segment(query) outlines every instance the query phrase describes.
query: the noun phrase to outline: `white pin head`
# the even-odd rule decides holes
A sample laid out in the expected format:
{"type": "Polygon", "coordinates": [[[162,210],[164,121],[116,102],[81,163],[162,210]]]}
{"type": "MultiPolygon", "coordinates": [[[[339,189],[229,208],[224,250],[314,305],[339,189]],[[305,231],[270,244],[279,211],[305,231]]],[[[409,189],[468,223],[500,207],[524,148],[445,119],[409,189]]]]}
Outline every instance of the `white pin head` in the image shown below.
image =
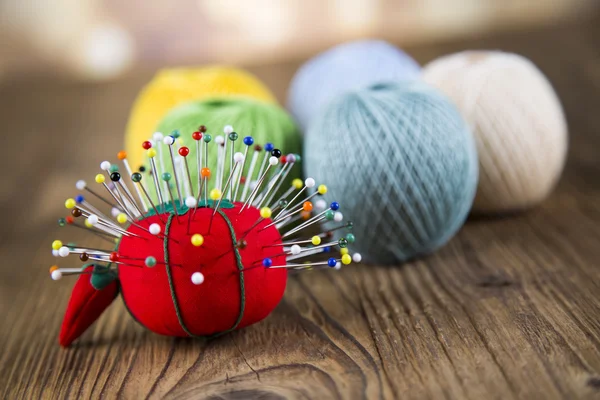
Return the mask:
{"type": "Polygon", "coordinates": [[[152,235],[157,235],[161,232],[161,228],[159,224],[155,223],[154,223],[149,226],[149,230],[152,235]]]}
{"type": "Polygon", "coordinates": [[[300,253],[301,252],[301,248],[300,246],[296,244],[297,245],[292,245],[290,250],[291,250],[292,255],[296,255],[300,253]]]}
{"type": "Polygon", "coordinates": [[[305,185],[307,188],[311,188],[315,186],[316,183],[314,179],[309,177],[305,181],[305,185]]]}
{"type": "Polygon", "coordinates": [[[225,144],[224,143],[225,139],[224,138],[222,135],[219,135],[215,137],[215,143],[219,145],[225,144]]]}
{"type": "Polygon", "coordinates": [[[118,208],[114,207],[111,210],[111,214],[115,219],[121,212],[118,208]]]}
{"type": "Polygon", "coordinates": [[[111,165],[112,164],[108,161],[103,161],[102,163],[101,161],[100,167],[102,170],[107,171],[110,169],[111,165]]]}
{"type": "Polygon", "coordinates": [[[159,141],[163,140],[164,136],[163,133],[159,132],[155,132],[153,135],[153,139],[155,142],[159,142],[159,141]]]}
{"type": "Polygon", "coordinates": [[[67,257],[70,253],[70,251],[68,247],[64,246],[62,246],[58,251],[59,256],[65,258],[63,257],[67,257]]]}
{"type": "Polygon", "coordinates": [[[340,270],[342,267],[342,263],[338,261],[337,263],[336,261],[336,264],[334,268],[336,270],[340,270]]]}
{"type": "Polygon", "coordinates": [[[166,145],[172,145],[174,142],[174,138],[171,136],[165,136],[163,139],[163,143],[166,145]]]}
{"type": "Polygon", "coordinates": [[[224,134],[228,135],[234,131],[233,127],[230,125],[226,125],[223,130],[224,134]]]}
{"type": "Polygon", "coordinates": [[[192,273],[191,280],[194,285],[199,285],[203,283],[204,281],[204,276],[203,274],[199,272],[192,273]]]}
{"type": "Polygon", "coordinates": [[[59,251],[57,250],[52,249],[52,255],[55,257],[59,257],[59,251]]]}
{"type": "Polygon", "coordinates": [[[188,196],[187,198],[186,196],[185,203],[186,207],[191,208],[195,208],[197,204],[196,198],[195,198],[192,196],[188,196]]]}
{"type": "Polygon", "coordinates": [[[234,155],[234,162],[239,163],[243,161],[244,160],[244,156],[243,153],[239,152],[236,152],[234,155]]]}
{"type": "Polygon", "coordinates": [[[86,187],[86,182],[83,180],[78,180],[75,185],[78,190],[84,190],[86,187]]]}
{"type": "Polygon", "coordinates": [[[97,225],[99,222],[99,217],[97,215],[93,214],[91,214],[87,219],[89,223],[93,226],[97,225]]]}
{"type": "Polygon", "coordinates": [[[62,272],[59,270],[53,270],[51,274],[51,278],[56,281],[56,280],[60,280],[62,277],[62,272]]]}
{"type": "Polygon", "coordinates": [[[328,205],[326,201],[322,199],[318,199],[315,203],[315,206],[317,210],[325,210],[328,206],[328,205]]]}
{"type": "Polygon", "coordinates": [[[337,222],[341,222],[343,219],[343,214],[340,212],[335,212],[334,215],[334,221],[337,222]]]}
{"type": "Polygon", "coordinates": [[[362,261],[362,257],[360,253],[354,253],[352,257],[352,260],[356,263],[360,263],[362,261]]]}
{"type": "Polygon", "coordinates": [[[272,166],[274,166],[278,164],[279,163],[279,159],[277,157],[273,156],[269,158],[269,164],[272,166]]]}

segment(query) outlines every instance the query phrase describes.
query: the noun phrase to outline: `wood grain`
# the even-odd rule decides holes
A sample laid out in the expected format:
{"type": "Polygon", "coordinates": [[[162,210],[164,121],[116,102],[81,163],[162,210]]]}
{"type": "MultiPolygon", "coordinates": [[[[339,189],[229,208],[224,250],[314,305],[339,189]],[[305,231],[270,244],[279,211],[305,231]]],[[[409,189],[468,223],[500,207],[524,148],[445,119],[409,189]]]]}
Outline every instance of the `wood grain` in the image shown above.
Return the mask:
{"type": "MultiPolygon", "coordinates": [[[[0,271],[0,398],[202,398],[215,399],[278,398],[357,399],[361,398],[548,399],[600,398],[600,119],[600,18],[594,17],[587,23],[410,49],[422,63],[442,54],[468,48],[499,48],[524,54],[538,64],[556,86],[565,107],[571,131],[569,162],[558,189],[544,205],[527,213],[500,218],[472,219],[446,247],[428,258],[392,268],[365,265],[348,268],[341,272],[314,272],[292,277],[282,304],[264,322],[209,342],[161,337],[147,331],[132,321],[119,300],[70,350],[58,347],[57,335],[72,283],[67,279],[54,283],[48,279],[47,268],[52,262],[48,243],[63,232],[54,227],[66,194],[74,192],[73,184],[80,176],[92,176],[100,161],[119,150],[123,129],[134,94],[151,73],[141,72],[114,83],[93,85],[40,78],[6,83],[0,90],[0,114],[4,137],[3,178],[0,192],[3,220],[0,250],[3,262],[0,271]]],[[[286,85],[299,62],[254,69],[284,99],[286,85]]]]}

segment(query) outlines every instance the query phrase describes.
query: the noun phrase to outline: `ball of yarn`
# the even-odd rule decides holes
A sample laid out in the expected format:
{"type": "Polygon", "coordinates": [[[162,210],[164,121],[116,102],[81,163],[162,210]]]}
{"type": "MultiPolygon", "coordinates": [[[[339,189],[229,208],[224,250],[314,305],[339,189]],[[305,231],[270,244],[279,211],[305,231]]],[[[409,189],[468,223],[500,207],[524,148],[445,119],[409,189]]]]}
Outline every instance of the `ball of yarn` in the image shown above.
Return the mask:
{"type": "Polygon", "coordinates": [[[473,138],[466,124],[455,107],[444,95],[427,85],[416,82],[379,84],[367,89],[350,92],[333,101],[310,127],[305,140],[305,173],[319,182],[328,181],[328,196],[344,205],[344,219],[353,221],[355,230],[362,233],[363,240],[355,246],[367,262],[385,264],[398,263],[435,250],[447,242],[462,225],[471,207],[477,183],[477,157],[473,138]]]}
{"type": "MultiPolygon", "coordinates": [[[[301,137],[291,116],[282,108],[274,104],[270,104],[248,98],[219,97],[200,101],[185,103],[172,109],[165,116],[157,125],[157,130],[165,135],[169,135],[176,130],[181,134],[184,144],[189,148],[190,152],[187,159],[194,163],[196,159],[196,146],[190,135],[202,124],[208,128],[206,133],[212,136],[211,146],[217,146],[215,140],[218,135],[224,136],[224,126],[231,125],[239,137],[235,142],[235,151],[243,153],[246,146],[243,140],[246,136],[251,136],[254,140],[254,144],[264,145],[268,142],[272,143],[285,154],[293,153],[299,154],[301,150],[301,137]]],[[[217,156],[209,157],[208,166],[213,172],[211,179],[211,189],[215,181],[215,174],[217,163],[217,156]]],[[[170,156],[167,151],[162,154],[164,166],[168,172],[172,172],[170,156]]],[[[299,176],[302,170],[298,167],[293,167],[287,178],[287,182],[299,176]]],[[[192,182],[196,182],[198,171],[194,167],[190,172],[192,176],[192,182]]],[[[224,174],[225,180],[229,175],[229,162],[225,162],[224,174]]],[[[255,146],[251,146],[246,157],[251,158],[255,146]]],[[[228,158],[231,153],[229,141],[227,152],[228,158]]],[[[259,161],[264,159],[261,153],[259,161]]],[[[136,147],[141,148],[141,141],[136,147]]],[[[282,187],[287,188],[286,183],[282,187]]]]}
{"type": "Polygon", "coordinates": [[[565,162],[568,138],[566,122],[559,100],[550,83],[533,63],[519,55],[493,51],[469,51],[442,57],[426,65],[423,75],[426,81],[439,88],[453,100],[471,127],[475,136],[479,157],[480,177],[473,211],[478,213],[514,211],[532,206],[540,202],[549,195],[559,178],[565,162]]]}
{"type": "Polygon", "coordinates": [[[320,54],[307,62],[298,70],[291,83],[288,100],[288,107],[302,128],[306,130],[309,124],[323,108],[337,96],[350,90],[365,88],[377,83],[382,82],[416,79],[420,73],[420,66],[406,53],[384,41],[376,40],[361,40],[336,46],[320,54]]]}
{"type": "Polygon", "coordinates": [[[222,95],[245,96],[271,103],[277,103],[275,97],[264,84],[251,74],[240,69],[229,67],[212,66],[200,68],[178,68],[161,70],[156,75],[140,92],[132,108],[127,127],[125,142],[127,151],[132,157],[130,161],[135,166],[142,161],[141,154],[138,150],[139,144],[151,137],[158,123],[170,109],[184,102],[222,95]]]}

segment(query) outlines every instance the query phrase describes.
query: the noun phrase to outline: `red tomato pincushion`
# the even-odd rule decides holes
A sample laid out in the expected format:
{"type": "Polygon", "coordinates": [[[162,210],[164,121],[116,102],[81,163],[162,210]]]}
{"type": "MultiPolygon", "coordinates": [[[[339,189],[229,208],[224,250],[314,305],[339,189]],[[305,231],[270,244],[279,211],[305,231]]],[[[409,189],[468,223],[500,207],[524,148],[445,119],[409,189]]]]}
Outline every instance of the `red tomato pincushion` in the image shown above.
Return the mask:
{"type": "MultiPolygon", "coordinates": [[[[295,180],[290,188],[276,197],[280,184],[299,157],[295,155],[284,156],[270,144],[265,145],[264,160],[257,174],[253,175],[258,154],[264,148],[256,146],[253,161],[245,178],[245,154],[237,153],[231,157],[231,171],[225,180],[224,166],[227,155],[226,147],[219,166],[221,178],[209,195],[208,186],[211,173],[207,167],[201,168],[194,196],[186,158],[191,152],[186,146],[179,148],[179,166],[186,164],[183,171],[175,172],[174,136],[166,136],[164,141],[172,160],[171,172],[161,172],[154,160],[158,153],[150,141],[142,143],[149,157],[150,173],[142,182],[142,170],[132,174],[124,152],[117,154],[130,174],[132,186],[126,184],[115,166],[106,161],[101,164],[105,174],[98,174],[95,180],[107,190],[114,202],[111,219],[80,195],[65,202],[72,215],[59,221],[60,225],[77,225],[112,243],[104,249],[63,245],[59,239],[52,243],[53,254],[62,258],[76,253],[85,264],[82,268],[51,268],[51,277],[56,280],[65,275],[79,275],[66,311],[59,338],[61,346],[68,346],[92,324],[120,293],[129,312],[137,321],[155,333],[172,336],[211,337],[258,322],[270,314],[280,301],[285,290],[288,269],[337,268],[361,259],[359,254],[350,255],[346,246],[355,240],[353,234],[322,244],[333,237],[332,231],[352,227],[351,222],[307,238],[302,236],[308,227],[319,227],[321,222],[343,220],[337,202],[318,201],[314,217],[312,199],[327,192],[326,185],[320,185],[313,194],[307,192],[316,185],[314,179],[295,180]],[[306,259],[321,254],[328,258],[312,262],[306,259]],[[224,198],[226,194],[241,201],[230,202],[224,198]],[[85,218],[85,225],[78,225],[74,219],[85,218]],[[339,247],[339,258],[332,254],[339,247]],[[107,185],[105,175],[113,181],[107,185]]],[[[206,155],[210,136],[194,132],[198,150],[206,155]]],[[[113,204],[80,181],[75,185],[107,203],[113,204]]],[[[243,141],[248,150],[254,141],[247,136],[243,141]]],[[[232,151],[237,134],[229,132],[232,151]]]]}
{"type": "MultiPolygon", "coordinates": [[[[283,295],[286,285],[287,271],[282,268],[262,268],[263,258],[271,258],[274,264],[285,264],[280,234],[274,226],[261,230],[272,221],[266,218],[250,231],[251,226],[260,218],[258,210],[253,207],[245,209],[240,215],[241,203],[232,208],[224,208],[214,216],[209,234],[208,230],[213,208],[199,208],[190,224],[189,233],[202,233],[205,242],[200,246],[193,246],[188,235],[188,215],[169,216],[167,237],[162,240],[156,237],[146,240],[133,237],[123,237],[119,246],[120,259],[125,261],[128,257],[142,259],[153,256],[157,263],[153,268],[119,267],[119,278],[123,299],[131,314],[147,328],[159,334],[177,336],[208,336],[243,327],[262,320],[276,307],[283,295]],[[200,285],[192,282],[191,276],[198,272],[202,274],[204,280],[200,285]],[[243,237],[244,244],[237,243],[243,237]]],[[[154,216],[142,221],[140,225],[147,228],[153,223],[160,223],[159,217],[154,216]]],[[[151,236],[139,227],[133,226],[129,230],[144,237],[151,236]]]]}

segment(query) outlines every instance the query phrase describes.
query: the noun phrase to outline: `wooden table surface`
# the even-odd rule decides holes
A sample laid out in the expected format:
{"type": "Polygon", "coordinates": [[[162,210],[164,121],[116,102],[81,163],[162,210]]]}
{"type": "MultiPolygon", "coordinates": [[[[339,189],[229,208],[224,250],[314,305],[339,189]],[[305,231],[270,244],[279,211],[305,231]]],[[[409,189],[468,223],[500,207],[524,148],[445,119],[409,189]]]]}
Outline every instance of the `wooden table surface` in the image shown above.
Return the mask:
{"type": "MultiPolygon", "coordinates": [[[[0,120],[3,126],[1,203],[2,221],[0,284],[0,398],[9,398],[231,398],[402,398],[511,399],[600,398],[600,17],[587,22],[408,49],[423,63],[442,54],[468,48],[497,48],[524,54],[538,64],[554,84],[565,106],[571,134],[568,165],[556,192],[540,207],[520,215],[489,219],[471,219],[449,244],[432,256],[394,268],[360,265],[337,272],[311,272],[290,279],[285,297],[274,313],[261,323],[209,342],[161,337],[136,325],[119,299],[71,349],[61,349],[56,342],[59,328],[74,279],[51,282],[47,270],[52,263],[50,241],[67,235],[56,226],[56,219],[64,214],[64,197],[75,194],[74,182],[80,178],[92,179],[101,160],[116,153],[121,145],[123,129],[133,97],[150,73],[133,74],[114,83],[83,84],[41,77],[5,82],[0,88],[0,120]]],[[[299,62],[251,69],[283,98],[286,87],[299,62]]]]}

